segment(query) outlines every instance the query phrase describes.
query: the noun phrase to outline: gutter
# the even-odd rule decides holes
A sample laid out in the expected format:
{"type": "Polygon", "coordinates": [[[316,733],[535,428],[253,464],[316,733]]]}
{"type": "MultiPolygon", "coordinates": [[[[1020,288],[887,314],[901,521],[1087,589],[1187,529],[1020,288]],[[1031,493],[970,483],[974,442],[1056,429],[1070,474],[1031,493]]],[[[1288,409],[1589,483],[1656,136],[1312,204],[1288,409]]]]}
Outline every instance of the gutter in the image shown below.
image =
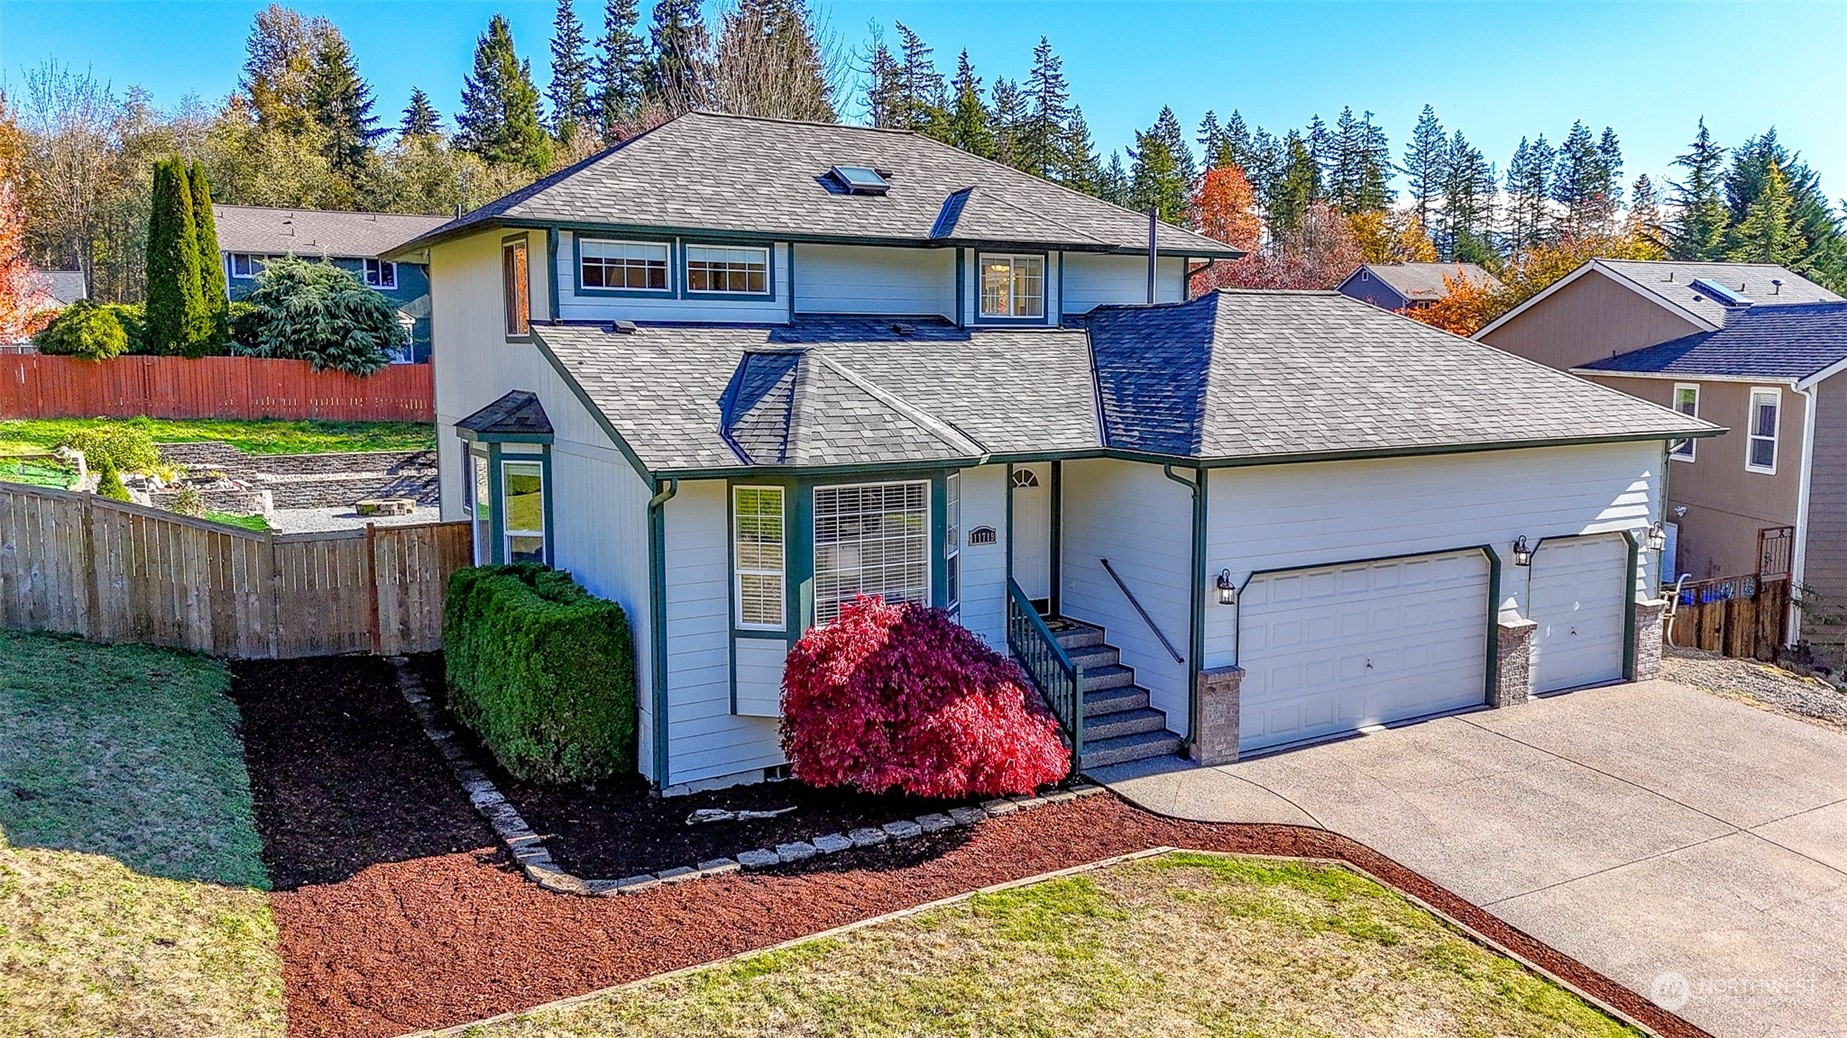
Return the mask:
{"type": "Polygon", "coordinates": [[[650,616],[653,728],[652,747],[654,784],[657,789],[667,787],[668,751],[668,701],[665,605],[664,505],[677,494],[679,479],[670,477],[664,485],[658,479],[655,483],[656,492],[648,501],[649,532],[650,616]]]}
{"type": "Polygon", "coordinates": [[[1800,640],[1800,626],[1802,618],[1801,595],[1805,577],[1815,433],[1818,407],[1817,384],[1797,389],[1805,403],[1803,448],[1801,457],[1795,530],[1795,543],[1792,550],[1788,628],[1785,645],[1793,648],[1800,640]]]}

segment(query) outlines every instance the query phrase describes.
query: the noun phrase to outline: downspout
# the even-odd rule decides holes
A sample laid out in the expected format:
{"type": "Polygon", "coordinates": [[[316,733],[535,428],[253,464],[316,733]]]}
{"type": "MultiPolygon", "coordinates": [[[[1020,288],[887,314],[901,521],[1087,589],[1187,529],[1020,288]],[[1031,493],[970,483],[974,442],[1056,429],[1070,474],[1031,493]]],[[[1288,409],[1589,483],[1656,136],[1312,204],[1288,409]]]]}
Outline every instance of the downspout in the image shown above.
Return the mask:
{"type": "Polygon", "coordinates": [[[1805,404],[1804,427],[1796,516],[1796,529],[1791,561],[1788,630],[1785,641],[1786,647],[1794,647],[1800,640],[1800,627],[1802,616],[1799,597],[1805,582],[1806,550],[1809,533],[1809,518],[1813,456],[1818,404],[1816,385],[1797,386],[1797,392],[1802,395],[1805,404]]]}
{"type": "Polygon", "coordinates": [[[1148,265],[1146,295],[1146,303],[1151,304],[1156,303],[1157,279],[1157,261],[1158,255],[1157,242],[1158,210],[1152,206],[1148,212],[1148,265]]]}
{"type": "Polygon", "coordinates": [[[1191,284],[1193,280],[1206,274],[1214,267],[1217,261],[1216,257],[1209,257],[1203,265],[1187,271],[1183,288],[1183,295],[1191,299],[1191,284]]]}
{"type": "Polygon", "coordinates": [[[1205,528],[1207,499],[1204,490],[1204,470],[1195,468],[1195,479],[1188,480],[1175,474],[1172,463],[1165,463],[1161,468],[1165,477],[1188,488],[1191,495],[1193,518],[1190,577],[1191,595],[1189,606],[1189,642],[1186,697],[1188,706],[1187,726],[1182,749],[1189,755],[1196,737],[1198,716],[1198,688],[1201,658],[1203,653],[1203,617],[1205,528]]]}
{"type": "Polygon", "coordinates": [[[669,477],[664,487],[657,479],[655,493],[648,501],[649,525],[650,621],[652,666],[653,740],[653,773],[655,788],[660,789],[667,786],[668,748],[667,706],[668,702],[665,601],[664,504],[677,494],[679,477],[669,477]]]}
{"type": "Polygon", "coordinates": [[[560,320],[560,292],[558,274],[559,229],[555,226],[547,227],[547,251],[549,315],[551,323],[557,324],[560,320]]]}

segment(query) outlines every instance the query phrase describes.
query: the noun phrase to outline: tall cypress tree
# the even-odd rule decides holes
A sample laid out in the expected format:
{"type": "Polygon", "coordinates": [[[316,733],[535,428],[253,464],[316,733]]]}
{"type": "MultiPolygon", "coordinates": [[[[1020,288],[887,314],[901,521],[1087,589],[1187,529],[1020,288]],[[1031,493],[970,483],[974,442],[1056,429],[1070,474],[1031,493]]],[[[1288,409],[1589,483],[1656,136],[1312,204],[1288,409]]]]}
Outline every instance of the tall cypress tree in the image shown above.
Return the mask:
{"type": "Polygon", "coordinates": [[[600,53],[596,70],[596,105],[599,127],[605,138],[612,140],[620,134],[639,112],[646,94],[650,66],[646,44],[638,32],[638,0],[606,0],[604,12],[604,32],[597,45],[600,53]]]}
{"type": "Polygon", "coordinates": [[[1687,151],[1675,159],[1674,165],[1687,171],[1684,180],[1670,181],[1670,199],[1677,213],[1669,235],[1669,247],[1673,256],[1680,259],[1716,259],[1722,255],[1731,219],[1723,194],[1725,149],[1714,142],[1701,116],[1696,134],[1687,151]]]}
{"type": "Polygon", "coordinates": [[[553,135],[561,141],[569,142],[581,128],[595,125],[595,118],[591,98],[591,62],[586,52],[587,43],[581,22],[575,14],[571,0],[558,0],[550,46],[551,58],[551,76],[547,91],[553,135]]]}
{"type": "Polygon", "coordinates": [[[975,75],[966,48],[959,53],[955,76],[952,82],[953,97],[948,123],[947,142],[970,153],[984,157],[991,157],[995,148],[989,114],[982,97],[980,77],[975,75]]]}
{"type": "Polygon", "coordinates": [[[378,127],[370,87],[358,74],[350,47],[341,35],[330,26],[319,39],[309,83],[308,100],[314,120],[326,133],[325,154],[335,172],[349,179],[364,169],[372,155],[372,144],[384,131],[378,127]]]}
{"type": "Polygon", "coordinates": [[[158,162],[154,167],[147,247],[146,337],[153,350],[167,354],[194,355],[211,339],[211,319],[205,307],[198,262],[198,234],[185,164],[177,157],[158,162]]]}
{"type": "Polygon", "coordinates": [[[540,122],[539,95],[530,78],[530,62],[522,62],[517,56],[511,31],[504,17],[496,13],[478,41],[472,73],[465,80],[461,111],[457,116],[456,146],[489,162],[519,166],[535,172],[543,172],[551,162],[550,142],[540,122]]]}
{"type": "Polygon", "coordinates": [[[230,341],[226,272],[215,229],[215,219],[209,183],[200,162],[194,161],[186,172],[195,219],[194,247],[199,274],[202,306],[209,318],[209,341],[200,345],[210,348],[218,347],[230,341]]]}

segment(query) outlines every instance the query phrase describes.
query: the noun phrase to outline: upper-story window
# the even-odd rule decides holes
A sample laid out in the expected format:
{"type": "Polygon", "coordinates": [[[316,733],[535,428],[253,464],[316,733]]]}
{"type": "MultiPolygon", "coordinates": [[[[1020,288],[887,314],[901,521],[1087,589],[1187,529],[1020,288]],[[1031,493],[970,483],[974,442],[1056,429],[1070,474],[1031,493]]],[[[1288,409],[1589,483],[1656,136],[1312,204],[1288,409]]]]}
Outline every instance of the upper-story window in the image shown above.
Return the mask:
{"type": "Polygon", "coordinates": [[[1776,465],[1778,430],[1780,415],[1780,391],[1774,388],[1753,388],[1750,397],[1746,467],[1750,471],[1774,474],[1776,465]]]}
{"type": "Polygon", "coordinates": [[[690,245],[684,247],[686,262],[686,292],[691,293],[719,293],[769,295],[769,249],[765,247],[690,245]]]}
{"type": "Polygon", "coordinates": [[[253,279],[260,275],[267,261],[279,258],[271,255],[235,253],[230,255],[230,265],[231,277],[235,279],[253,279]]]}
{"type": "Polygon", "coordinates": [[[983,254],[979,260],[981,273],[980,316],[992,318],[1042,318],[1045,313],[1045,257],[1037,255],[983,254]]]}
{"type": "Polygon", "coordinates": [[[668,243],[585,239],[579,243],[580,282],[584,288],[667,292],[670,288],[670,251],[668,243]]]}
{"type": "MultiPolygon", "coordinates": [[[[1695,384],[1675,384],[1673,394],[1673,406],[1675,410],[1687,416],[1697,418],[1699,411],[1699,386],[1695,384]]],[[[1690,462],[1695,460],[1696,442],[1693,438],[1673,442],[1670,452],[1672,458],[1690,462]]]]}
{"type": "Polygon", "coordinates": [[[503,291],[506,334],[510,337],[529,335],[530,303],[530,286],[528,245],[524,236],[503,242],[503,291]]]}
{"type": "Polygon", "coordinates": [[[364,260],[364,280],[368,286],[381,289],[394,289],[397,284],[397,267],[395,262],[369,258],[364,260]]]}

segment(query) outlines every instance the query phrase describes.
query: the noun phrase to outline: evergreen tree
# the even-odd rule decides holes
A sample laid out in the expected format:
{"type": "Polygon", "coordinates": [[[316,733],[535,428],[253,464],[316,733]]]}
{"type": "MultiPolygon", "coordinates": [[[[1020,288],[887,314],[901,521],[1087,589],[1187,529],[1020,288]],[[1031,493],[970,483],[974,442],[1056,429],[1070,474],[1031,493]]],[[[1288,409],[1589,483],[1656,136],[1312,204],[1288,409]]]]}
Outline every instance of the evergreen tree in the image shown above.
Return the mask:
{"type": "Polygon", "coordinates": [[[890,125],[898,128],[915,130],[934,136],[945,135],[948,118],[945,104],[943,79],[934,62],[933,49],[912,30],[900,22],[894,22],[899,38],[899,47],[895,56],[895,94],[890,125]]]}
{"type": "Polygon", "coordinates": [[[1261,203],[1267,212],[1274,192],[1280,180],[1286,156],[1286,145],[1267,130],[1260,127],[1250,133],[1250,144],[1244,160],[1239,163],[1244,170],[1261,203]]]}
{"type": "Polygon", "coordinates": [[[1025,109],[1017,134],[1018,168],[1042,177],[1054,178],[1067,161],[1063,153],[1066,140],[1066,129],[1070,116],[1069,88],[1062,71],[1062,60],[1053,53],[1047,38],[1042,36],[1033,53],[1033,61],[1024,88],[1025,109]]]}
{"type": "Polygon", "coordinates": [[[247,55],[240,84],[244,100],[255,115],[259,129],[299,135],[313,120],[309,94],[319,37],[333,29],[325,19],[304,19],[300,13],[274,2],[256,15],[246,42],[247,55]]]}
{"type": "Polygon", "coordinates": [[[896,126],[901,106],[898,61],[880,35],[876,32],[870,47],[867,60],[866,110],[869,121],[875,127],[888,128],[896,126]]]}
{"type": "Polygon", "coordinates": [[[615,140],[640,112],[646,92],[650,66],[646,46],[638,32],[638,0],[606,0],[604,11],[604,31],[597,45],[599,53],[595,71],[596,96],[594,102],[599,129],[606,140],[615,140]]]}
{"type": "Polygon", "coordinates": [[[1267,202],[1270,231],[1274,238],[1290,237],[1303,227],[1322,192],[1319,170],[1301,134],[1291,130],[1282,144],[1286,159],[1267,202]]]}
{"type": "Polygon", "coordinates": [[[550,46],[551,58],[551,77],[547,90],[553,135],[562,142],[569,142],[582,128],[594,126],[596,113],[592,100],[592,64],[587,52],[587,43],[582,24],[574,12],[571,0],[558,0],[550,46]]]}
{"type": "Polygon", "coordinates": [[[365,168],[372,155],[372,143],[383,134],[372,111],[374,104],[369,85],[358,75],[349,45],[338,32],[330,27],[319,39],[309,79],[308,102],[313,119],[325,132],[323,150],[334,173],[349,179],[365,168]]]}
{"type": "Polygon", "coordinates": [[[229,316],[226,272],[215,229],[215,217],[209,183],[201,165],[195,160],[187,170],[187,183],[194,211],[194,250],[200,277],[201,303],[210,322],[207,346],[218,346],[230,342],[229,316]]]}
{"type": "Polygon", "coordinates": [[[1426,104],[1420,114],[1404,153],[1402,169],[1406,177],[1407,188],[1420,224],[1428,228],[1433,226],[1432,209],[1444,193],[1449,151],[1447,136],[1431,106],[1426,104]]]}
{"type": "MultiPolygon", "coordinates": [[[[1248,178],[1255,163],[1255,142],[1253,136],[1240,112],[1235,110],[1226,121],[1222,137],[1222,151],[1219,155],[1211,157],[1212,164],[1219,165],[1229,164],[1236,165],[1245,171],[1248,178]]],[[[1253,188],[1257,187],[1256,181],[1251,180],[1253,188]]]]}
{"type": "Polygon", "coordinates": [[[707,96],[710,73],[708,58],[710,40],[703,21],[700,0],[658,0],[654,7],[650,33],[654,58],[649,77],[649,93],[676,115],[700,106],[707,96]]]}
{"type": "Polygon", "coordinates": [[[530,64],[517,58],[511,31],[504,17],[496,14],[478,41],[472,74],[467,76],[457,121],[456,147],[480,156],[486,163],[514,165],[535,172],[545,172],[551,161],[550,143],[540,122],[539,95],[530,78],[530,64]]]}
{"type": "Polygon", "coordinates": [[[992,86],[991,123],[994,140],[994,159],[1004,164],[1017,167],[1020,162],[1019,136],[1024,104],[1018,83],[1003,77],[996,77],[992,86]]]}
{"type": "Polygon", "coordinates": [[[1843,253],[1847,253],[1847,241],[1813,170],[1781,144],[1774,128],[1746,141],[1732,151],[1732,163],[1726,177],[1726,199],[1734,226],[1743,223],[1766,188],[1774,165],[1790,198],[1790,224],[1805,244],[1798,264],[1806,268],[1819,261],[1830,268],[1843,253]]]}
{"type": "Polygon", "coordinates": [[[1724,158],[1726,150],[1714,142],[1702,118],[1687,152],[1675,158],[1674,165],[1686,171],[1684,180],[1670,181],[1670,200],[1676,211],[1676,217],[1669,233],[1669,250],[1678,259],[1718,259],[1724,252],[1726,235],[1732,222],[1724,195],[1724,158]]]}
{"type": "Polygon", "coordinates": [[[1227,152],[1225,133],[1214,110],[1207,110],[1199,125],[1196,140],[1201,149],[1201,158],[1205,166],[1209,170],[1223,164],[1220,160],[1227,152]]]}
{"type": "Polygon", "coordinates": [[[1124,166],[1119,152],[1112,152],[1109,161],[1100,174],[1098,194],[1103,200],[1125,208],[1131,206],[1130,183],[1129,176],[1124,166]]]}
{"type": "Polygon", "coordinates": [[[1192,183],[1191,157],[1186,148],[1183,133],[1171,109],[1165,107],[1150,130],[1136,133],[1136,147],[1131,154],[1133,164],[1129,179],[1130,206],[1139,211],[1155,210],[1161,220],[1177,223],[1185,219],[1191,197],[1192,183]],[[1176,141],[1181,149],[1176,151],[1176,141]]]}
{"type": "Polygon", "coordinates": [[[982,97],[980,77],[975,75],[966,48],[958,55],[957,68],[952,84],[953,97],[945,138],[948,143],[978,156],[991,157],[994,150],[994,140],[988,111],[982,97]]]}
{"type": "Polygon", "coordinates": [[[1581,121],[1574,121],[1565,141],[1559,146],[1551,186],[1551,198],[1564,208],[1558,219],[1560,229],[1570,237],[1587,237],[1609,233],[1619,200],[1620,190],[1615,179],[1620,170],[1620,151],[1615,146],[1615,134],[1607,129],[1601,141],[1593,141],[1590,132],[1581,121]]]}
{"type": "Polygon", "coordinates": [[[1154,132],[1162,136],[1168,151],[1173,157],[1178,173],[1184,180],[1189,198],[1200,174],[1185,132],[1171,108],[1164,106],[1153,127],[1154,132]]]}
{"type": "Polygon", "coordinates": [[[1390,204],[1389,173],[1389,146],[1381,129],[1374,124],[1372,112],[1357,118],[1350,107],[1345,107],[1337,122],[1333,142],[1332,172],[1327,192],[1330,199],[1343,213],[1352,214],[1382,210],[1390,204]]]}
{"type": "Polygon", "coordinates": [[[411,140],[437,138],[442,134],[440,117],[426,93],[419,88],[413,87],[409,103],[404,110],[399,130],[399,142],[403,143],[411,140]]]}
{"type": "Polygon", "coordinates": [[[1312,118],[1303,136],[1305,145],[1318,170],[1318,192],[1315,201],[1325,201],[1329,190],[1336,152],[1334,136],[1320,116],[1316,114],[1312,118]]]}
{"type": "Polygon", "coordinates": [[[198,260],[198,233],[187,173],[182,159],[170,158],[154,165],[147,247],[147,292],[145,308],[145,340],[156,353],[198,356],[211,341],[212,319],[204,300],[198,260]]]}
{"type": "Polygon", "coordinates": [[[1662,256],[1666,255],[1667,232],[1664,228],[1655,189],[1651,178],[1643,173],[1634,182],[1629,193],[1630,203],[1624,226],[1624,235],[1631,240],[1651,247],[1662,256]]]}
{"type": "Polygon", "coordinates": [[[1497,180],[1493,169],[1481,152],[1468,142],[1461,131],[1453,132],[1449,145],[1442,193],[1443,209],[1437,245],[1446,258],[1462,262],[1481,262],[1492,258],[1489,242],[1497,180]]]}
{"type": "Polygon", "coordinates": [[[1094,142],[1080,107],[1073,105],[1070,115],[1069,123],[1060,152],[1060,163],[1053,178],[1059,183],[1086,194],[1098,195],[1102,187],[1102,170],[1094,150],[1094,142]]]}
{"type": "Polygon", "coordinates": [[[1551,171],[1555,158],[1553,149],[1542,134],[1529,143],[1524,136],[1517,147],[1506,174],[1507,215],[1505,241],[1508,252],[1524,252],[1542,243],[1548,235],[1550,222],[1549,195],[1551,171]]]}
{"type": "Polygon", "coordinates": [[[1764,171],[1755,198],[1751,201],[1742,218],[1732,228],[1727,259],[1734,262],[1772,263],[1787,266],[1799,266],[1806,255],[1808,244],[1795,223],[1796,201],[1777,162],[1773,158],[1764,171]]]}

